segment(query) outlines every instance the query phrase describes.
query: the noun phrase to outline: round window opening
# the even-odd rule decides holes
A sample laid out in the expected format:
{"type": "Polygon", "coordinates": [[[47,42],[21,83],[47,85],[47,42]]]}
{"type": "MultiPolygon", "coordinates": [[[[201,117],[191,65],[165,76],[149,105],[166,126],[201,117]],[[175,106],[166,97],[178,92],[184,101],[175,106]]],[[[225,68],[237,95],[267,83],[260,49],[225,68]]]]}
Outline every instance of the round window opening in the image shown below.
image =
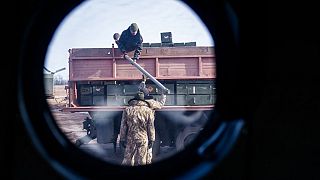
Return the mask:
{"type": "Polygon", "coordinates": [[[215,55],[213,38],[208,30],[194,11],[181,1],[153,1],[147,0],[133,1],[129,0],[109,1],[90,0],[82,3],[67,16],[57,28],[48,48],[43,70],[46,100],[56,123],[60,129],[72,143],[80,149],[113,164],[130,166],[151,164],[170,157],[183,150],[196,139],[211,118],[214,109],[215,99],[215,55]]]}

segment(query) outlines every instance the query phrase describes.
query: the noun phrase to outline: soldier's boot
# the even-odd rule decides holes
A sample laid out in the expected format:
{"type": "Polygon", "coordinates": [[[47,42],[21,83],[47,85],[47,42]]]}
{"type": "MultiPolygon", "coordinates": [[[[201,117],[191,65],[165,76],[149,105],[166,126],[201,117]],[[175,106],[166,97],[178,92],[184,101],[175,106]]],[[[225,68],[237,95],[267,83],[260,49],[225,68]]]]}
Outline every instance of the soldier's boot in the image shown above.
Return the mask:
{"type": "Polygon", "coordinates": [[[139,58],[139,56],[137,52],[135,52],[134,55],[134,57],[132,58],[135,63],[139,58]]]}

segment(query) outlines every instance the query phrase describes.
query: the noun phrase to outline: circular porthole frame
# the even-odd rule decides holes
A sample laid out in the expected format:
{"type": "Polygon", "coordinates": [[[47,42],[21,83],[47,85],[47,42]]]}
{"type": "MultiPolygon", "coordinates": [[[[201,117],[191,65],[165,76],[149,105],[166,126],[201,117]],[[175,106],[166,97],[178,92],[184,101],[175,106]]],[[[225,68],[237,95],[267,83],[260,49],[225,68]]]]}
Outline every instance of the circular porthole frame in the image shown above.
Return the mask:
{"type": "Polygon", "coordinates": [[[161,177],[166,178],[197,179],[203,177],[217,165],[228,153],[237,139],[244,124],[241,114],[233,111],[233,107],[226,106],[223,102],[225,97],[221,89],[226,86],[223,82],[229,80],[228,78],[222,79],[228,71],[224,71],[226,62],[230,63],[232,58],[238,54],[238,26],[237,15],[228,3],[224,1],[213,2],[213,5],[209,5],[204,2],[197,2],[185,1],[199,16],[207,26],[214,38],[216,47],[217,67],[217,99],[212,119],[201,132],[194,142],[193,142],[182,151],[171,157],[153,164],[144,166],[128,167],[110,164],[79,149],[65,137],[54,122],[54,119],[48,106],[44,92],[43,71],[42,69],[47,49],[55,30],[66,15],[83,1],[59,1],[49,0],[44,3],[31,21],[28,31],[25,32],[25,36],[21,51],[21,56],[19,60],[18,79],[18,98],[19,108],[24,124],[31,139],[37,150],[44,158],[55,170],[68,179],[81,178],[86,178],[93,179],[110,176],[120,178],[134,177],[137,178],[161,177]],[[227,55],[232,53],[232,57],[227,55]]]}

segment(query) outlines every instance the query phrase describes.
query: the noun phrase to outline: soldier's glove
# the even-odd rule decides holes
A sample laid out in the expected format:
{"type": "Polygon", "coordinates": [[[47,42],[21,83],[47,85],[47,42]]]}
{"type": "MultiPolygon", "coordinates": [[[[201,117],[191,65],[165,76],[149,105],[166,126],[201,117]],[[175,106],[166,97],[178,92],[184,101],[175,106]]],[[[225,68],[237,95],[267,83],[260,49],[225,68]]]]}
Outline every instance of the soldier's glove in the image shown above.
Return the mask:
{"type": "Polygon", "coordinates": [[[147,78],[145,75],[142,75],[142,81],[145,82],[146,82],[147,78]]]}
{"type": "Polygon", "coordinates": [[[149,141],[148,144],[148,149],[151,149],[153,147],[154,141],[149,141]]]}
{"type": "Polygon", "coordinates": [[[123,53],[123,57],[125,60],[125,56],[128,54],[124,51],[121,53],[123,53]]]}
{"type": "Polygon", "coordinates": [[[161,93],[166,95],[170,93],[170,90],[169,89],[165,89],[161,91],[161,93]]]}
{"type": "Polygon", "coordinates": [[[139,53],[134,53],[134,58],[138,58],[137,59],[139,58],[139,53]]]}
{"type": "Polygon", "coordinates": [[[120,141],[120,145],[124,148],[126,148],[126,141],[120,141]]]}
{"type": "Polygon", "coordinates": [[[113,38],[115,41],[118,41],[120,37],[120,34],[118,33],[114,33],[113,38]]]}

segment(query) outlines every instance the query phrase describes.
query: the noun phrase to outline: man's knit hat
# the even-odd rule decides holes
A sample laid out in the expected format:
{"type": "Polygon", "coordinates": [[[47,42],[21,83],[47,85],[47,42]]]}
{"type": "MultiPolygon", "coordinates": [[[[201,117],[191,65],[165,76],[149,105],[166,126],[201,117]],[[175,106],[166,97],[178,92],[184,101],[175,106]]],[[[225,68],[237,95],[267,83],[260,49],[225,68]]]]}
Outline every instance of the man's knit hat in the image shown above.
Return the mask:
{"type": "Polygon", "coordinates": [[[136,23],[132,23],[130,26],[130,31],[135,32],[139,30],[137,29],[139,29],[137,24],[136,23]]]}
{"type": "Polygon", "coordinates": [[[120,34],[118,33],[114,33],[113,38],[115,39],[113,40],[118,40],[120,38],[120,34]]]}

